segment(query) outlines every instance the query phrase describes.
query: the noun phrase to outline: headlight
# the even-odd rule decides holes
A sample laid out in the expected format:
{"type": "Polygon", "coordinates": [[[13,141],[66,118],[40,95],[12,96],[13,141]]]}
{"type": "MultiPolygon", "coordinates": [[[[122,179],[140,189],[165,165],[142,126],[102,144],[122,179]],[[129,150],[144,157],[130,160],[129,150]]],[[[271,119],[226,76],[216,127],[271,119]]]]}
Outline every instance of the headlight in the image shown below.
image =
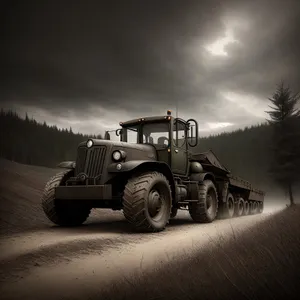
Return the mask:
{"type": "Polygon", "coordinates": [[[118,150],[117,150],[113,152],[112,156],[113,160],[118,161],[120,161],[122,158],[122,153],[118,150]]]}
{"type": "Polygon", "coordinates": [[[89,148],[93,146],[93,139],[92,141],[91,139],[87,141],[86,146],[89,148]]]}

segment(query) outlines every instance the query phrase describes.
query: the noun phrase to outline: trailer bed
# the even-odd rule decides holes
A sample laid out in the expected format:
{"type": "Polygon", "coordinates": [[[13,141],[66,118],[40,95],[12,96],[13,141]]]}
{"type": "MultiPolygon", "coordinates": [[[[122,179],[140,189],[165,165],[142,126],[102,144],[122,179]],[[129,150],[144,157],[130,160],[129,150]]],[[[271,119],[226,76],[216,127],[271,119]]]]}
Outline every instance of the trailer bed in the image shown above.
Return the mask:
{"type": "Polygon", "coordinates": [[[211,149],[209,151],[201,153],[196,153],[191,155],[191,160],[200,162],[204,169],[209,172],[216,174],[216,177],[221,177],[228,180],[229,185],[242,189],[249,191],[249,200],[260,201],[264,201],[265,193],[262,191],[253,187],[251,183],[237,176],[232,175],[228,169],[223,165],[222,165],[220,161],[216,155],[211,149]]]}
{"type": "Polygon", "coordinates": [[[227,176],[229,180],[229,184],[235,187],[241,188],[249,191],[249,200],[260,201],[264,201],[264,199],[265,193],[262,191],[258,189],[256,189],[247,181],[239,177],[229,174],[227,176]]]}

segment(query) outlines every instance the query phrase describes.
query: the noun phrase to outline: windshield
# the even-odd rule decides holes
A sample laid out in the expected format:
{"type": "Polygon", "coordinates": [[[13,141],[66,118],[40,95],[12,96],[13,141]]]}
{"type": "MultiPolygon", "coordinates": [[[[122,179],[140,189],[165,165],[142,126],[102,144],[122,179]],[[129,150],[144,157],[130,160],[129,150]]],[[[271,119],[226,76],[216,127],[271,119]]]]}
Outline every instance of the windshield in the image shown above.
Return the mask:
{"type": "Polygon", "coordinates": [[[146,143],[153,144],[157,148],[167,148],[169,144],[169,125],[168,121],[163,123],[145,123],[140,125],[127,127],[123,127],[123,133],[124,141],[131,143],[139,143],[139,127],[142,131],[142,139],[141,143],[146,143]]]}
{"type": "Polygon", "coordinates": [[[143,125],[143,143],[147,143],[152,144],[158,148],[167,148],[169,145],[169,123],[165,122],[167,123],[147,123],[143,125]]]}

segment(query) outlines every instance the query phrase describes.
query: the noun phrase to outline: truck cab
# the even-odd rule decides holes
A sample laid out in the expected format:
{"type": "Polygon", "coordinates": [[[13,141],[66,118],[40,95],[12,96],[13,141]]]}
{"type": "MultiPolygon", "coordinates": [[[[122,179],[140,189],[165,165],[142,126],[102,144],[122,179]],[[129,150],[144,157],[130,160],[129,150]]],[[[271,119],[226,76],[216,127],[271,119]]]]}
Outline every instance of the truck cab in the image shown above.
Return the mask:
{"type": "MultiPolygon", "coordinates": [[[[157,160],[168,164],[173,174],[180,177],[187,177],[189,172],[189,148],[197,146],[198,138],[198,123],[193,118],[186,121],[182,119],[173,117],[169,109],[166,116],[145,117],[124,122],[120,122],[121,129],[120,129],[115,132],[120,136],[120,140],[127,143],[140,144],[150,144],[155,148],[157,155],[157,160]]],[[[105,137],[109,139],[109,135],[106,133],[105,137]]]]}

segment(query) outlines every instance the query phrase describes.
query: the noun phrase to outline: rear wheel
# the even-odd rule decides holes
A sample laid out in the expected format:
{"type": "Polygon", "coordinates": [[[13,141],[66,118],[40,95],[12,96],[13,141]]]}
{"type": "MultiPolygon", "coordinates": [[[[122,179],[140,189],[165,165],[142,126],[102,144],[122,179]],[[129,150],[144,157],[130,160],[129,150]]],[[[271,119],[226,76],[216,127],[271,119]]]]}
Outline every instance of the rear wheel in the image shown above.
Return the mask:
{"type": "Polygon", "coordinates": [[[195,222],[204,223],[209,223],[213,221],[216,217],[218,209],[218,200],[217,191],[214,184],[211,180],[204,180],[203,183],[199,184],[198,202],[189,204],[189,211],[190,215],[195,222]]]}
{"type": "Polygon", "coordinates": [[[65,185],[66,180],[73,175],[73,171],[68,170],[57,174],[48,181],[46,185],[41,199],[42,203],[42,208],[49,220],[58,225],[63,226],[76,226],[80,225],[85,222],[89,215],[91,210],[90,207],[78,204],[77,202],[68,202],[68,203],[55,199],[55,187],[61,185],[65,185]]]}
{"type": "Polygon", "coordinates": [[[156,172],[148,172],[142,174],[139,176],[129,179],[125,187],[123,198],[123,212],[126,219],[137,229],[142,231],[155,232],[164,230],[169,220],[171,212],[171,207],[172,199],[170,186],[168,181],[163,174],[156,172]]]}
{"type": "Polygon", "coordinates": [[[244,199],[240,197],[239,197],[235,204],[235,207],[234,212],[235,216],[239,217],[243,215],[244,207],[244,199]]]}

